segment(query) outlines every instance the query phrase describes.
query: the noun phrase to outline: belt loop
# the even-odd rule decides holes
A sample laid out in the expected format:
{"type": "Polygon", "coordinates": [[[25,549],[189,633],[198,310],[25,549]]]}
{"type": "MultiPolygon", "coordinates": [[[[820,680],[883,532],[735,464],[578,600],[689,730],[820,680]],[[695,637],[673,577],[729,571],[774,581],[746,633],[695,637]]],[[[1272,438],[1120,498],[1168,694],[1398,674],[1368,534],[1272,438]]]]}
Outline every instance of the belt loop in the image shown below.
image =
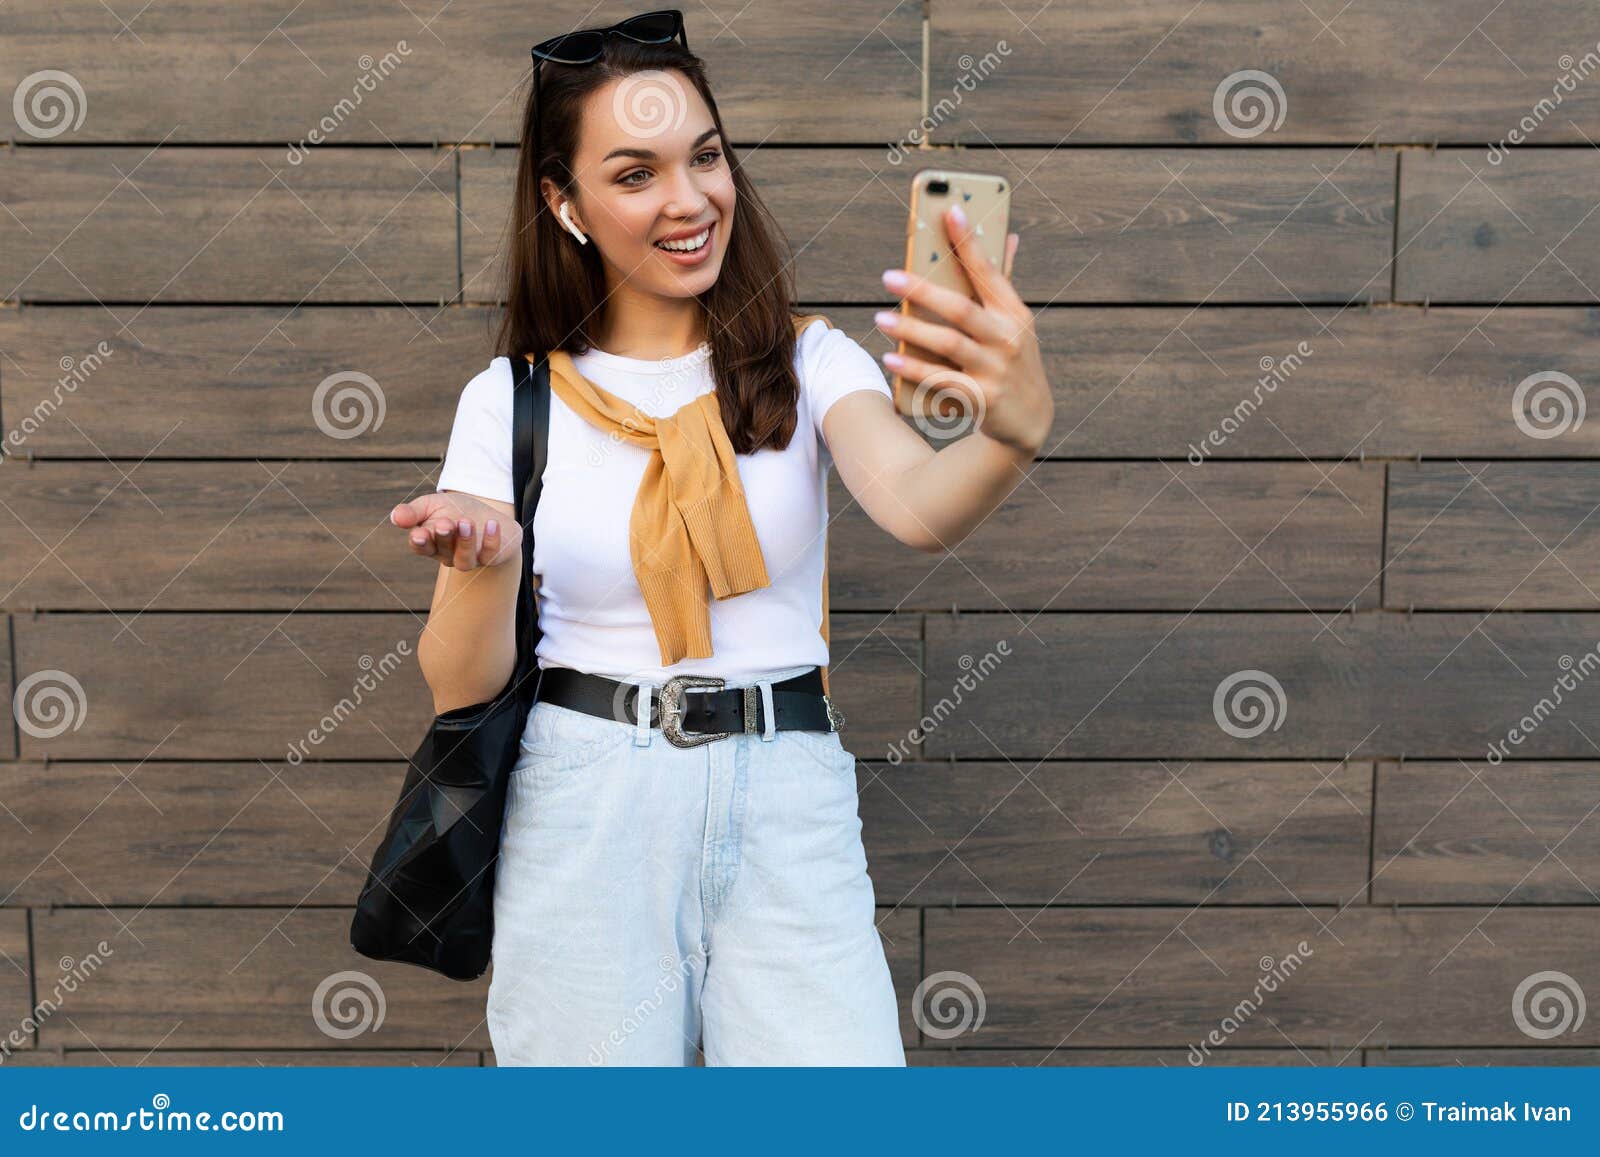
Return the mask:
{"type": "Polygon", "coordinates": [[[645,682],[638,685],[636,700],[637,712],[634,741],[635,746],[648,746],[652,740],[650,723],[653,683],[645,682]]]}
{"type": "Polygon", "coordinates": [[[764,726],[762,735],[763,741],[771,741],[775,734],[775,711],[773,703],[772,681],[763,679],[759,683],[762,699],[762,707],[764,719],[764,726]]]}

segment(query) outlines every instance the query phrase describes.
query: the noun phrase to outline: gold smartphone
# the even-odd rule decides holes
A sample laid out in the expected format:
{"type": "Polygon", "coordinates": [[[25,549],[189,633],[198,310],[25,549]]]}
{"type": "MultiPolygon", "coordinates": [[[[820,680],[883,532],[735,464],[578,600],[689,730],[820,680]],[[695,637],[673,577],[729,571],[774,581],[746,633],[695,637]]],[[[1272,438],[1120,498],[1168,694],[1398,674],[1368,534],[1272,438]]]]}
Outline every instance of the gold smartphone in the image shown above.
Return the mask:
{"type": "MultiPolygon", "coordinates": [[[[942,217],[953,204],[959,204],[975,228],[980,247],[997,268],[1003,268],[1009,217],[1011,186],[1005,177],[995,174],[929,168],[913,175],[906,236],[906,256],[903,268],[933,283],[979,300],[953,249],[942,217]]],[[[920,400],[916,396],[918,383],[896,372],[892,385],[896,407],[902,415],[951,418],[959,407],[950,399],[936,409],[932,400],[941,393],[936,384],[920,400]]],[[[943,357],[901,339],[897,352],[945,368],[956,368],[943,357]]],[[[949,327],[950,321],[901,297],[901,313],[949,327]]]]}

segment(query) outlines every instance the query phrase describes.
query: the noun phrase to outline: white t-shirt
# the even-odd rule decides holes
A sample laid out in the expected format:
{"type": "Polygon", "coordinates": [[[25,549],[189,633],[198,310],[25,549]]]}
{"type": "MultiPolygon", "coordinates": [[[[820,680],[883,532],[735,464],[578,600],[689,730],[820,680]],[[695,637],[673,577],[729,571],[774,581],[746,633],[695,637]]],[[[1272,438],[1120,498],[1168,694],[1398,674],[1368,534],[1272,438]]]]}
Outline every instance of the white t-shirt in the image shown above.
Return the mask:
{"type": "MultiPolygon", "coordinates": [[[[786,449],[737,455],[737,466],[770,581],[769,586],[718,601],[707,593],[714,656],[661,665],[660,649],[632,565],[627,528],[650,451],[609,436],[574,413],[552,390],[550,402],[549,454],[534,523],[534,558],[542,639],[536,651],[539,667],[566,666],[612,678],[658,685],[673,674],[719,674],[734,683],[789,676],[830,661],[822,634],[822,584],[828,519],[826,477],[834,462],[822,436],[822,417],[839,397],[864,388],[893,396],[874,357],[848,335],[817,320],[797,339],[796,368],[800,386],[797,428],[786,449]]],[[[498,356],[462,390],[437,489],[454,490],[512,503],[513,377],[510,359],[498,356]]],[[[572,357],[576,369],[590,381],[660,418],[714,388],[708,344],[689,354],[663,361],[626,358],[595,349],[572,357]]]]}

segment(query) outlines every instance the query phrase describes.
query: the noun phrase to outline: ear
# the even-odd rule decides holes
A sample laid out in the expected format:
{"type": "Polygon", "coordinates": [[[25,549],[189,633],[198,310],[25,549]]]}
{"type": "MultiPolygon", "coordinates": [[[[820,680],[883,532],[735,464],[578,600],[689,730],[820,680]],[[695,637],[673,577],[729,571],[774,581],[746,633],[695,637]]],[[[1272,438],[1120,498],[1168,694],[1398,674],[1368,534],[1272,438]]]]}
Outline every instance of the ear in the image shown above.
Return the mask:
{"type": "MultiPolygon", "coordinates": [[[[559,221],[559,211],[562,203],[573,199],[563,193],[555,181],[545,176],[541,181],[541,194],[550,215],[559,221]]],[[[587,232],[579,215],[575,202],[569,212],[569,216],[583,231],[587,232]]]]}

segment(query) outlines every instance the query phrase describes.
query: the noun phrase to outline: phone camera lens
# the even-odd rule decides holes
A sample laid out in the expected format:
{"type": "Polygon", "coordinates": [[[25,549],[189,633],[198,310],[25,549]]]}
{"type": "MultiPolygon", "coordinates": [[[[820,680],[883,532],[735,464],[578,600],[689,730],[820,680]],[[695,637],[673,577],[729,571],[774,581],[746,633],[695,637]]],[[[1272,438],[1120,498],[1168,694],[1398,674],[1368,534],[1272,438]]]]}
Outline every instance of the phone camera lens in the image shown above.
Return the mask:
{"type": "Polygon", "coordinates": [[[927,189],[930,194],[939,195],[944,195],[948,193],[949,189],[948,182],[943,180],[933,180],[928,183],[927,189]]]}

